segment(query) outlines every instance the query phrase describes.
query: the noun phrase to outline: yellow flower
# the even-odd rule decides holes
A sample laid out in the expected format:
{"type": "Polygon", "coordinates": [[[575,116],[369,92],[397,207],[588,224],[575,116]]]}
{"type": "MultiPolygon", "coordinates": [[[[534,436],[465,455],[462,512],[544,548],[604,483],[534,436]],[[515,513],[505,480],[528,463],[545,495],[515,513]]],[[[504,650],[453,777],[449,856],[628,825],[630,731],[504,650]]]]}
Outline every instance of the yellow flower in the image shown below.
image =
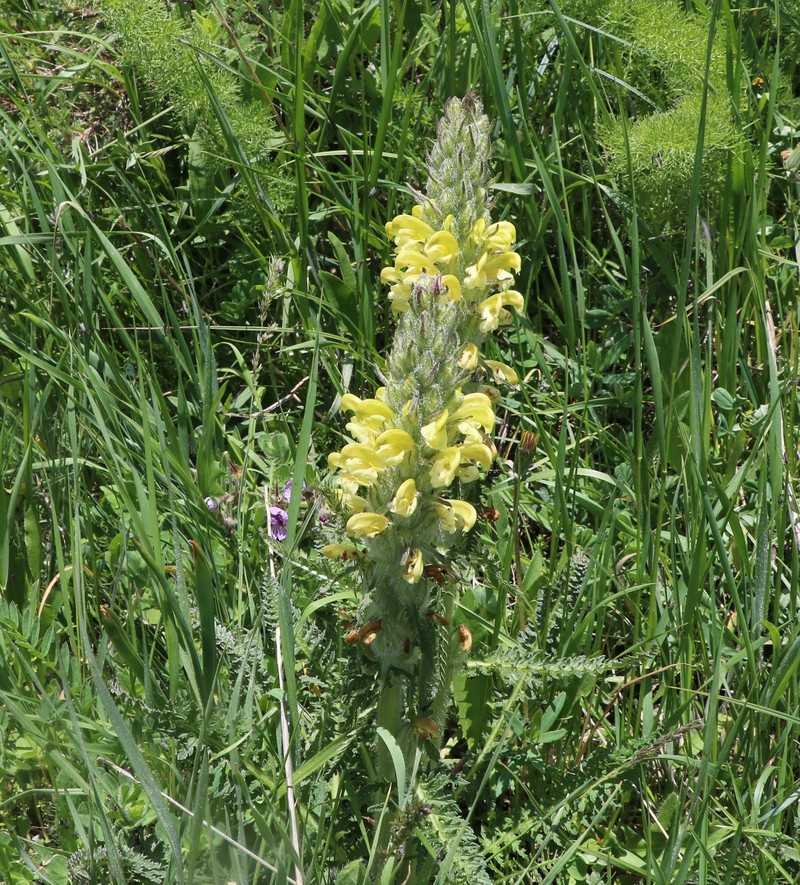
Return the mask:
{"type": "Polygon", "coordinates": [[[450,301],[454,302],[458,302],[461,298],[462,287],[460,282],[457,277],[451,274],[446,274],[442,276],[441,283],[447,288],[450,301]]]}
{"type": "Polygon", "coordinates": [[[404,430],[397,428],[392,428],[381,433],[375,440],[375,453],[384,467],[395,466],[401,463],[407,454],[416,447],[412,437],[404,430]]]}
{"type": "Polygon", "coordinates": [[[340,453],[339,468],[343,470],[347,470],[352,466],[360,467],[367,466],[379,469],[383,469],[385,465],[373,447],[367,444],[355,443],[351,443],[344,446],[340,453]]]}
{"type": "Polygon", "coordinates": [[[476,248],[484,247],[491,251],[508,251],[516,239],[516,231],[514,225],[507,221],[503,221],[487,226],[485,219],[479,219],[474,226],[471,233],[471,239],[476,248]]]}
{"type": "Polygon", "coordinates": [[[472,461],[479,463],[483,468],[488,470],[494,460],[494,456],[491,449],[485,443],[475,443],[477,444],[463,445],[461,448],[461,464],[472,461]]]}
{"type": "Polygon", "coordinates": [[[395,261],[395,268],[399,271],[406,267],[405,279],[408,280],[408,274],[418,275],[424,273],[435,277],[439,271],[433,261],[420,252],[412,249],[405,249],[397,253],[395,261]]]}
{"type": "Polygon", "coordinates": [[[363,399],[363,400],[351,393],[347,393],[342,396],[341,403],[342,410],[353,411],[358,419],[377,417],[381,418],[385,421],[395,417],[394,411],[384,403],[378,399],[363,399]]]}
{"type": "Polygon", "coordinates": [[[474,525],[477,519],[477,513],[473,505],[466,501],[455,499],[448,502],[454,513],[457,526],[461,531],[466,532],[470,531],[474,525]]]}
{"type": "Polygon", "coordinates": [[[484,393],[478,392],[466,394],[457,409],[450,417],[450,422],[455,423],[466,418],[470,419],[476,424],[481,426],[488,431],[494,429],[495,417],[491,401],[484,393]]]}
{"type": "Polygon", "coordinates": [[[417,583],[422,577],[424,573],[424,564],[422,551],[418,549],[406,551],[404,559],[403,579],[409,583],[417,583]]]}
{"type": "Polygon", "coordinates": [[[387,235],[394,237],[398,249],[402,249],[419,244],[422,244],[435,233],[432,227],[420,218],[422,206],[415,206],[411,215],[402,214],[397,216],[390,222],[386,223],[385,228],[387,235]]]}
{"type": "Polygon", "coordinates": [[[344,561],[348,561],[360,558],[364,555],[361,552],[349,545],[334,543],[323,546],[321,552],[325,557],[333,559],[339,559],[344,561]]]}
{"type": "Polygon", "coordinates": [[[449,413],[446,408],[431,422],[421,428],[422,437],[431,448],[438,450],[444,449],[448,445],[447,426],[449,413]]]}
{"type": "Polygon", "coordinates": [[[374,417],[365,421],[354,420],[346,424],[346,428],[351,436],[359,443],[367,445],[372,445],[381,430],[383,422],[379,421],[374,417]]]}
{"type": "Polygon", "coordinates": [[[504,308],[510,305],[518,311],[523,309],[524,299],[520,293],[514,290],[507,290],[490,296],[477,306],[477,312],[481,320],[479,327],[481,332],[486,333],[497,329],[499,325],[510,322],[511,316],[504,308]]]}
{"type": "Polygon", "coordinates": [[[459,447],[455,446],[451,446],[438,453],[431,462],[430,469],[430,480],[432,488],[444,487],[450,485],[454,479],[460,465],[461,455],[459,447]]]}
{"type": "Polygon", "coordinates": [[[496,380],[512,385],[517,385],[520,379],[514,369],[500,362],[486,359],[485,363],[491,370],[496,380]]]}
{"type": "Polygon", "coordinates": [[[474,464],[469,464],[465,467],[462,466],[459,470],[458,475],[459,479],[462,484],[473,482],[480,479],[481,475],[476,465],[474,464]]]}
{"type": "Polygon", "coordinates": [[[424,248],[426,254],[436,263],[448,263],[459,254],[459,250],[458,243],[453,235],[449,231],[443,230],[432,235],[428,240],[424,248]]]}
{"type": "Polygon", "coordinates": [[[329,455],[328,462],[330,467],[339,469],[342,473],[341,477],[358,485],[373,486],[377,480],[379,474],[386,466],[376,452],[370,445],[358,443],[352,443],[345,446],[340,452],[329,455]]]}
{"type": "Polygon", "coordinates": [[[443,499],[433,507],[440,520],[441,527],[446,532],[451,534],[458,530],[465,532],[470,531],[477,519],[477,513],[472,505],[468,502],[456,499],[452,500],[443,499]]]}
{"type": "Polygon", "coordinates": [[[366,500],[358,495],[341,488],[339,491],[339,496],[342,504],[346,507],[353,513],[358,513],[363,512],[366,508],[367,503],[366,500]]]}
{"type": "Polygon", "coordinates": [[[485,252],[481,255],[477,262],[467,267],[464,282],[465,289],[484,288],[492,282],[508,280],[513,280],[513,276],[508,270],[520,271],[521,267],[521,260],[518,253],[506,251],[500,253],[492,254],[485,252]]]}
{"type": "Polygon", "coordinates": [[[413,478],[409,478],[400,484],[395,493],[395,495],[389,506],[390,511],[404,517],[408,517],[412,515],[417,508],[418,502],[417,491],[415,482],[413,478]]]}
{"type": "Polygon", "coordinates": [[[351,536],[373,538],[385,530],[390,524],[390,520],[385,516],[369,512],[365,512],[352,515],[347,523],[346,530],[351,536]]]}
{"type": "Polygon", "coordinates": [[[458,361],[459,367],[467,371],[472,371],[477,367],[478,363],[479,352],[476,344],[471,343],[466,346],[458,361]]]}

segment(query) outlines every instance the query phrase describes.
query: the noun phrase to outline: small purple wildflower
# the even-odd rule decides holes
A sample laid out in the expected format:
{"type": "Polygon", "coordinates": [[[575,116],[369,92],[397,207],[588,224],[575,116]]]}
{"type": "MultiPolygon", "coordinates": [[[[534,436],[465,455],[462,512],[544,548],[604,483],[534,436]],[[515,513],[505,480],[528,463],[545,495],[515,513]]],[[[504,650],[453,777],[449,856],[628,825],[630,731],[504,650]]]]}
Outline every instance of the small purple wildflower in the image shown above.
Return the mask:
{"type": "MultiPolygon", "coordinates": [[[[293,484],[293,479],[289,479],[282,489],[281,495],[284,501],[288,503],[290,501],[292,492],[293,484]]],[[[304,498],[306,495],[306,491],[307,487],[304,480],[302,483],[302,494],[304,498]]]]}
{"type": "Polygon", "coordinates": [[[272,537],[278,541],[282,541],[286,539],[287,533],[288,513],[282,507],[272,506],[270,509],[270,524],[272,537]]]}
{"type": "Polygon", "coordinates": [[[210,512],[216,512],[219,506],[219,504],[213,497],[209,496],[204,499],[204,502],[210,512]]]}

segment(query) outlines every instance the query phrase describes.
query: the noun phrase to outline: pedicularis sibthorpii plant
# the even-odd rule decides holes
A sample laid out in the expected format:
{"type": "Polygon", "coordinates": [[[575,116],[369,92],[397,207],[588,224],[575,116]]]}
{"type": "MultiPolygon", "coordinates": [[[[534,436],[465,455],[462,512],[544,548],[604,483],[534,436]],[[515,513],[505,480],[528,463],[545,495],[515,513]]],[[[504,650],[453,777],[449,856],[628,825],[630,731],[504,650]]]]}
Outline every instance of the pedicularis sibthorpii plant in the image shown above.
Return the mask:
{"type": "Polygon", "coordinates": [[[346,429],[353,440],[328,458],[337,472],[338,491],[348,514],[346,531],[355,544],[329,544],[325,554],[359,562],[366,590],[357,627],[348,636],[349,641],[365,645],[380,667],[382,687],[377,721],[394,735],[407,754],[421,740],[436,748],[451,692],[452,679],[471,647],[470,631],[455,620],[459,581],[450,567],[452,554],[476,524],[475,487],[497,456],[492,437],[499,391],[490,382],[518,383],[513,369],[480,355],[486,337],[512,320],[508,307],[523,308],[523,296],[512,288],[521,257],[511,249],[517,235],[511,222],[491,220],[488,194],[489,123],[476,97],[449,101],[430,155],[428,188],[408,214],[401,214],[385,225],[396,246],[394,265],[381,272],[397,322],[395,338],[380,388],[364,400],[348,392],[342,398],[342,409],[352,415],[346,429]]]}

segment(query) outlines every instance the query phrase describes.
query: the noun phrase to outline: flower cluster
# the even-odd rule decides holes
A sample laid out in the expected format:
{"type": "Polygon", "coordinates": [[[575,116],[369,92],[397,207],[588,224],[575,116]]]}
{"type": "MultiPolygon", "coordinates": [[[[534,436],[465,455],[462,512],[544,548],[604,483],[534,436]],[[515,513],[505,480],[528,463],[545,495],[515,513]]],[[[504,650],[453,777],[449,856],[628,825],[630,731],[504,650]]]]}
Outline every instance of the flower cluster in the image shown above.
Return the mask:
{"type": "Polygon", "coordinates": [[[411,215],[399,215],[386,224],[387,235],[393,236],[397,247],[394,266],[384,268],[381,274],[382,282],[391,284],[389,297],[394,314],[407,312],[414,285],[424,277],[438,277],[445,297],[454,302],[465,300],[475,314],[481,334],[486,334],[511,321],[511,315],[505,308],[511,306],[520,311],[524,304],[523,295],[509,287],[515,282],[512,271],[517,272],[522,268],[519,254],[510,250],[516,239],[515,227],[507,220],[490,225],[485,218],[478,218],[464,242],[459,242],[454,234],[455,218],[451,214],[442,220],[440,212],[432,202],[413,207],[411,215]],[[441,224],[437,230],[430,222],[441,224]]]}
{"type": "Polygon", "coordinates": [[[337,494],[347,514],[346,531],[353,543],[328,544],[322,551],[330,557],[362,561],[368,592],[358,618],[363,626],[347,635],[367,646],[382,664],[387,686],[401,673],[426,672],[411,679],[405,703],[407,723],[424,707],[435,719],[442,717],[455,662],[469,651],[472,635],[461,625],[438,640],[430,631],[449,626],[455,610],[455,593],[450,586],[442,591],[452,548],[478,521],[470,486],[486,474],[497,454],[492,438],[496,420],[494,406],[500,396],[493,383],[519,383],[515,371],[502,363],[482,358],[481,347],[487,335],[511,321],[510,307],[521,311],[524,297],[512,287],[522,259],[513,249],[517,232],[509,221],[492,222],[486,191],[488,177],[489,125],[475,97],[450,101],[429,159],[430,177],[427,192],[409,214],[400,214],[385,226],[395,245],[394,264],[381,272],[398,325],[383,379],[385,383],[368,399],[346,392],[340,406],[350,417],[346,428],[351,441],[329,456],[328,463],[337,476],[337,494]],[[450,663],[442,671],[441,655],[450,663]]]}
{"type": "MultiPolygon", "coordinates": [[[[488,469],[497,453],[488,435],[494,427],[495,417],[491,400],[485,393],[454,391],[448,405],[423,425],[419,424],[413,398],[408,399],[398,415],[384,402],[385,390],[380,388],[375,399],[361,399],[348,393],[342,399],[342,408],[354,414],[346,428],[355,440],[329,456],[329,467],[338,470],[339,497],[351,514],[347,523],[347,534],[358,539],[374,539],[393,525],[402,536],[419,535],[420,517],[425,513],[431,518],[421,520],[434,535],[470,531],[477,519],[475,508],[468,501],[446,497],[444,491],[457,479],[464,484],[480,478],[479,468],[488,469]]],[[[418,548],[410,549],[401,570],[403,578],[411,584],[420,581],[424,571],[424,553],[418,548]]],[[[330,545],[324,549],[327,555],[352,558],[351,550],[340,545],[330,545]]]]}

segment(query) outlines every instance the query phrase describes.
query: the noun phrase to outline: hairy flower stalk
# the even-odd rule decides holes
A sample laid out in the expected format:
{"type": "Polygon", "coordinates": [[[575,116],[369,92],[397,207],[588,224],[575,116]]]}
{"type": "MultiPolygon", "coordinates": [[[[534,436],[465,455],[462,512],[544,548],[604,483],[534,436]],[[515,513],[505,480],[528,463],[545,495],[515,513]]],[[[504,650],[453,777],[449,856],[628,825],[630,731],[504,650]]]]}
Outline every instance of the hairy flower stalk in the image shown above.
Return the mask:
{"type": "Polygon", "coordinates": [[[481,357],[480,347],[487,335],[511,321],[510,307],[521,310],[524,297],[512,287],[521,259],[512,249],[517,234],[509,221],[491,222],[488,196],[489,123],[475,97],[449,101],[429,158],[429,182],[417,205],[385,225],[395,244],[394,264],[381,272],[398,322],[382,385],[371,398],[343,395],[341,406],[351,416],[346,428],[353,441],[329,456],[329,465],[336,470],[341,503],[350,514],[345,530],[354,543],[329,545],[323,552],[335,558],[358,560],[369,590],[359,613],[360,628],[348,635],[363,643],[380,664],[383,684],[378,713],[379,723],[391,731],[407,753],[421,740],[437,747],[450,697],[452,678],[471,647],[470,630],[453,622],[458,592],[449,564],[454,549],[477,521],[474,484],[483,477],[497,454],[492,438],[495,421],[496,382],[518,383],[512,368],[481,357]]]}

